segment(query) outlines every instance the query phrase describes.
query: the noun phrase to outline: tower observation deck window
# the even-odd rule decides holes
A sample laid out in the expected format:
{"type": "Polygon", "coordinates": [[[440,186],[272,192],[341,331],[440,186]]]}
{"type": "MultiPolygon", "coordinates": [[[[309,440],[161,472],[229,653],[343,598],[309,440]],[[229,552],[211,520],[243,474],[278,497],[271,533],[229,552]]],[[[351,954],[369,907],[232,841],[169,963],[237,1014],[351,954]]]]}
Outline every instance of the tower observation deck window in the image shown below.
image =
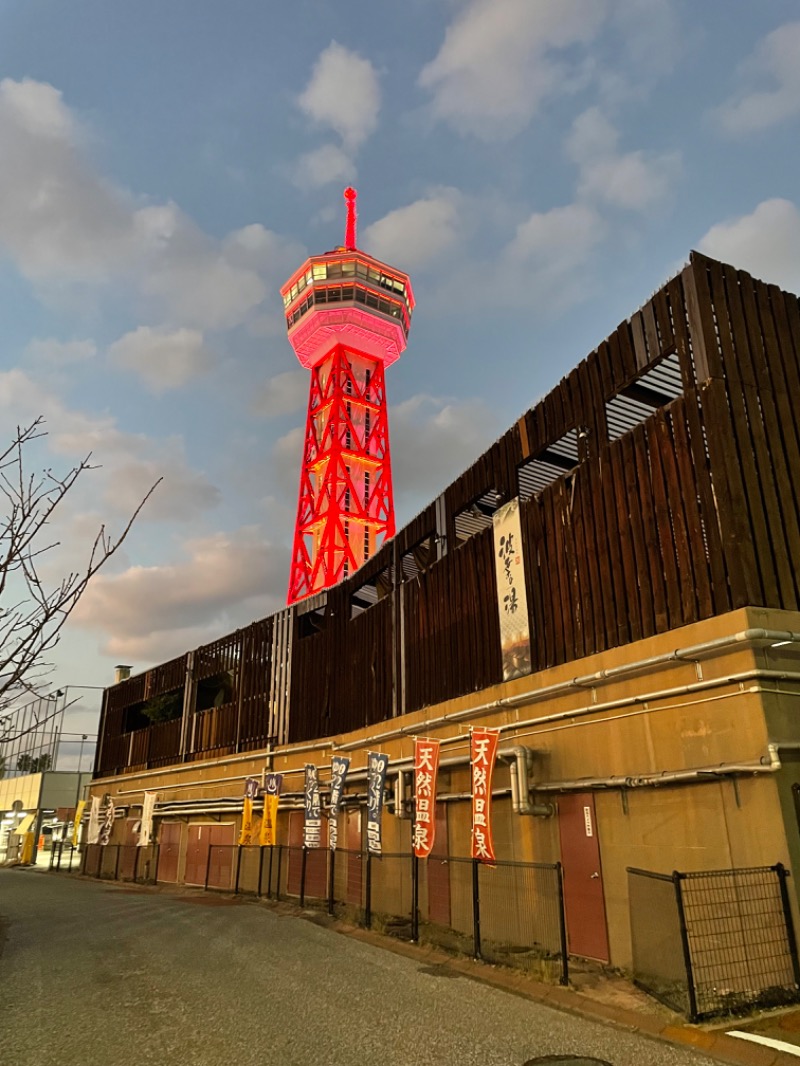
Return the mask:
{"type": "MultiPolygon", "coordinates": [[[[404,303],[399,303],[396,299],[386,298],[361,287],[348,285],[319,288],[313,289],[302,302],[286,315],[287,328],[291,329],[314,305],[354,301],[368,306],[400,321],[404,334],[408,334],[410,323],[408,306],[404,303]]],[[[294,300],[284,296],[284,304],[288,307],[294,300]]]]}

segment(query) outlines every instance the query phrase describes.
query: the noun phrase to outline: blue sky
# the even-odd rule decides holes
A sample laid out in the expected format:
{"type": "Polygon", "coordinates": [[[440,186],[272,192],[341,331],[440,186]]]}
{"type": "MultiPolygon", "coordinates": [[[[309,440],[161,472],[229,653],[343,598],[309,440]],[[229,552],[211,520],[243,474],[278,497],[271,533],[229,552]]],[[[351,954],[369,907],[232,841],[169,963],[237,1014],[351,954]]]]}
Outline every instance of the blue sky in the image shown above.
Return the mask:
{"type": "Polygon", "coordinates": [[[304,255],[329,249],[343,239],[343,186],[359,186],[359,246],[412,274],[417,303],[408,350],[387,375],[398,520],[401,525],[639,305],[697,248],[800,292],[800,14],[796,1],[656,0],[408,0],[403,4],[307,0],[281,5],[245,0],[139,0],[135,5],[89,0],[0,1],[0,418],[5,437],[15,423],[44,414],[50,434],[36,458],[63,470],[91,450],[101,468],[86,475],[65,506],[51,576],[83,559],[100,521],[118,530],[146,487],[160,475],[165,479],[121,552],[87,594],[56,655],[58,684],[105,684],[118,661],[141,669],[281,607],[285,594],[307,383],[286,340],[278,288],[304,255]]]}

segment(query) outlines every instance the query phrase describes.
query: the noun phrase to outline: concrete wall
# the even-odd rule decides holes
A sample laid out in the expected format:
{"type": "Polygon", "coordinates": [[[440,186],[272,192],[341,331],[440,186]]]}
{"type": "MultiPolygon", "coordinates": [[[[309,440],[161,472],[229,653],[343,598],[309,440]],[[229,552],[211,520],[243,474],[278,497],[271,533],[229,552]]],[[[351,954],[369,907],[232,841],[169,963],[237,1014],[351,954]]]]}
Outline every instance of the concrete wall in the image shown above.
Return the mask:
{"type": "MultiPolygon", "coordinates": [[[[246,776],[259,776],[266,765],[285,774],[284,791],[300,793],[305,761],[319,764],[324,788],[331,754],[338,750],[351,755],[351,772],[365,769],[367,750],[382,750],[394,761],[412,756],[414,733],[442,738],[442,758],[462,757],[465,765],[441,773],[438,793],[458,793],[470,789],[467,765],[470,724],[502,727],[501,748],[518,743],[533,748],[536,800],[553,803],[565,791],[594,791],[612,964],[625,967],[631,963],[627,866],[636,866],[664,873],[783,863],[792,869],[795,892],[800,874],[800,847],[791,786],[797,778],[791,748],[777,774],[770,743],[800,744],[799,708],[800,649],[733,637],[753,629],[800,631],[800,614],[749,608],[471,695],[363,731],[266,755],[262,752],[95,782],[93,792],[111,792],[117,804],[140,805],[144,788],[158,790],[160,801],[241,796],[246,776]],[[644,660],[720,640],[728,643],[655,666],[644,660]],[[658,782],[652,778],[688,773],[685,783],[658,782]],[[517,695],[524,699],[513,708],[496,702],[517,695]],[[437,721],[472,709],[477,712],[460,720],[437,721]],[[543,690],[558,685],[559,690],[543,697],[543,690]]],[[[494,831],[498,859],[551,862],[560,859],[559,817],[514,816],[507,799],[495,803],[494,831]]],[[[450,855],[469,855],[470,804],[456,799],[446,805],[450,855]]],[[[410,822],[384,813],[384,851],[409,850],[410,822]]],[[[453,887],[453,921],[467,921],[460,887],[453,887]]],[[[498,762],[494,788],[509,787],[508,764],[498,762]]],[[[288,818],[283,815],[278,839],[286,840],[288,818]]],[[[406,906],[399,885],[397,906],[406,906]]]]}

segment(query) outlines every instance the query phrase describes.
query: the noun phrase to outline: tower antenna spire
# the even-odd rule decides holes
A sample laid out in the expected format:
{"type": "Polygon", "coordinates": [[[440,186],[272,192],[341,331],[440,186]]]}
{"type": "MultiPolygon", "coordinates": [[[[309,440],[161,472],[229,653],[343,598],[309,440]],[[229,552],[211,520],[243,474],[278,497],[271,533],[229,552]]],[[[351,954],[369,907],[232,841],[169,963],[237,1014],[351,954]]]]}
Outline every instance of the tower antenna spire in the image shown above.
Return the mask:
{"type": "Polygon", "coordinates": [[[352,251],[356,250],[356,237],[357,215],[356,208],[357,190],[352,187],[347,187],[344,191],[344,196],[347,206],[347,213],[344,244],[346,250],[352,251]]]}

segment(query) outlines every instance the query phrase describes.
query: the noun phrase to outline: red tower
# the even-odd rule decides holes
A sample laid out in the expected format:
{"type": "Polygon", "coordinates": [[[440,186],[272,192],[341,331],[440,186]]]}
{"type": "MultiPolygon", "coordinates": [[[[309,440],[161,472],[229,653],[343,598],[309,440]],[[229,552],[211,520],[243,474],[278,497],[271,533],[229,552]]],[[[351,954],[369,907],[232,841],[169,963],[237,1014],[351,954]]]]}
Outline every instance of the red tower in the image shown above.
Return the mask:
{"type": "Polygon", "coordinates": [[[356,249],[356,190],[345,189],[347,216],[344,246],[308,259],[281,288],[290,342],[300,363],[311,371],[311,378],[296,522],[287,602],[291,604],[335,584],[362,565],[371,556],[384,538],[393,536],[395,528],[384,371],[405,349],[414,303],[409,276],[356,249]]]}

